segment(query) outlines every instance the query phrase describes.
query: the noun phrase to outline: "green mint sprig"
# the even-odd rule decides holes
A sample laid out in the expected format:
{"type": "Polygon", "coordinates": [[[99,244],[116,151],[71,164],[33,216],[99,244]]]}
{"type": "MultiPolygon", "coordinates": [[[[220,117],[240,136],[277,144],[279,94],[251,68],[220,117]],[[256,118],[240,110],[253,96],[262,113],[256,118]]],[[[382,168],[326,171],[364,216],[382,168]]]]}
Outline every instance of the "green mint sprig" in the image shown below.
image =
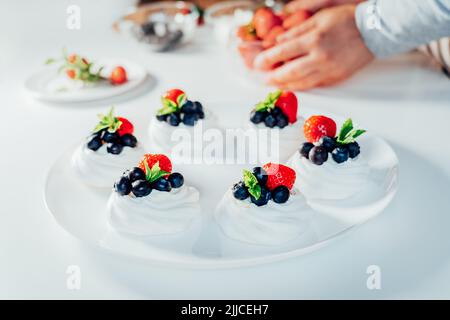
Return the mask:
{"type": "Polygon", "coordinates": [[[177,98],[177,99],[176,103],[169,99],[162,97],[161,100],[163,107],[157,111],[157,115],[167,115],[178,111],[185,102],[186,102],[187,98],[185,94],[180,94],[177,98]]]}
{"type": "Polygon", "coordinates": [[[150,182],[150,183],[155,181],[162,177],[167,175],[171,173],[165,171],[160,168],[159,161],[155,163],[152,167],[153,168],[149,168],[148,164],[145,160],[144,164],[145,168],[146,180],[150,182]]]}
{"type": "Polygon", "coordinates": [[[353,124],[352,119],[348,118],[343,124],[340,130],[337,138],[337,142],[342,145],[348,144],[354,142],[355,142],[356,138],[360,136],[366,132],[366,130],[354,128],[353,124]]]}
{"type": "Polygon", "coordinates": [[[257,179],[253,173],[247,170],[243,170],[243,178],[245,186],[247,187],[250,194],[257,200],[260,198],[261,194],[261,187],[258,183],[257,179]]]}
{"type": "Polygon", "coordinates": [[[95,133],[100,131],[106,129],[110,132],[115,132],[119,129],[122,124],[122,121],[118,120],[114,115],[114,107],[111,107],[110,111],[105,115],[101,114],[97,115],[100,119],[100,121],[94,129],[93,132],[95,133]]]}
{"type": "Polygon", "coordinates": [[[255,110],[258,111],[267,111],[271,109],[275,108],[275,104],[278,100],[282,92],[279,90],[276,91],[271,93],[269,93],[264,101],[260,102],[255,106],[255,110]]]}

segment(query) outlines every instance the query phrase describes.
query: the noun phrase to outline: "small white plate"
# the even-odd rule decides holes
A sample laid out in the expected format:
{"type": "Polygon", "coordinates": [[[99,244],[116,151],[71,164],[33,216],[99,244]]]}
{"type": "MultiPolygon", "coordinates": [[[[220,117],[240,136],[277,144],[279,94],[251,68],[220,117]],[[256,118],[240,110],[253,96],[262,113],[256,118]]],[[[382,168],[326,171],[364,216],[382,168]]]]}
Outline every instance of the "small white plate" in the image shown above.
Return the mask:
{"type": "Polygon", "coordinates": [[[58,73],[58,67],[52,66],[47,67],[29,77],[25,82],[25,88],[30,95],[34,98],[50,102],[67,103],[76,103],[102,100],[114,97],[128,92],[136,88],[144,82],[148,76],[146,70],[142,67],[132,62],[126,60],[110,59],[101,59],[95,62],[95,66],[105,66],[103,73],[108,76],[115,66],[123,66],[127,72],[128,81],[121,85],[111,85],[108,81],[103,81],[96,84],[88,85],[81,85],[81,83],[67,78],[64,72],[58,73]]]}
{"type": "MultiPolygon", "coordinates": [[[[270,247],[244,244],[226,237],[214,223],[212,217],[215,207],[231,184],[238,180],[243,168],[248,168],[248,165],[175,165],[175,170],[183,173],[187,182],[200,190],[203,217],[186,232],[169,236],[156,236],[144,238],[133,238],[120,235],[108,226],[106,216],[106,202],[112,190],[89,188],[79,181],[70,167],[70,159],[73,149],[66,151],[51,168],[48,174],[45,187],[45,200],[47,207],[60,225],[70,233],[81,240],[120,255],[137,258],[149,263],[183,267],[202,268],[226,268],[262,264],[298,256],[317,249],[342,235],[358,225],[378,215],[391,201],[397,191],[398,161],[394,151],[385,141],[368,133],[361,142],[366,158],[379,180],[365,191],[361,197],[351,201],[334,203],[310,203],[316,210],[308,231],[297,239],[283,245],[270,247]],[[361,216],[357,219],[348,219],[350,214],[361,216]]],[[[317,110],[309,110],[301,115],[318,114],[317,110]]]]}

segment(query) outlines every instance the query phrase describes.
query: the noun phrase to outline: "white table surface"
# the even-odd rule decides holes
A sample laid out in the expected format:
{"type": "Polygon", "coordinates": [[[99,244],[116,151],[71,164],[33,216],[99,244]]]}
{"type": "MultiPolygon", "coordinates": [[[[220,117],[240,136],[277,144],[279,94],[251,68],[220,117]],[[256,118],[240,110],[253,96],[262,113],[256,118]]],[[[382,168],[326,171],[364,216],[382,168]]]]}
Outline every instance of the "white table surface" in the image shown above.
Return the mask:
{"type": "MultiPolygon", "coordinates": [[[[211,45],[206,31],[196,45],[169,54],[153,54],[111,32],[110,25],[129,1],[19,1],[5,0],[0,2],[0,95],[1,99],[0,154],[0,298],[125,298],[138,299],[197,298],[201,299],[284,298],[450,298],[450,124],[450,80],[448,90],[428,95],[420,89],[421,70],[413,71],[417,81],[406,89],[387,96],[377,94],[372,96],[356,95],[333,99],[331,90],[320,94],[300,94],[302,103],[319,106],[325,110],[351,115],[370,130],[382,136],[392,144],[400,159],[400,188],[397,197],[381,216],[355,230],[335,243],[311,254],[273,264],[241,269],[209,271],[154,267],[112,256],[83,244],[59,227],[43,204],[43,185],[47,170],[62,151],[85,135],[95,114],[106,109],[106,105],[75,107],[43,104],[28,98],[23,90],[23,83],[29,74],[39,68],[47,57],[57,55],[63,46],[87,55],[127,57],[143,65],[157,78],[156,87],[150,92],[135,99],[116,103],[118,110],[140,120],[136,124],[139,129],[144,129],[160,93],[170,87],[181,86],[192,95],[207,101],[231,95],[259,98],[265,94],[267,87],[244,87],[220,66],[221,49],[211,45]],[[66,29],[66,10],[69,3],[81,6],[82,28],[77,31],[66,29]],[[366,286],[366,267],[377,264],[381,269],[381,290],[368,290],[366,286]],[[81,290],[68,290],[66,286],[66,270],[69,265],[79,265],[81,270],[81,290]]],[[[394,88],[387,80],[386,87],[394,88]]],[[[412,79],[404,79],[406,86],[412,79]]]]}

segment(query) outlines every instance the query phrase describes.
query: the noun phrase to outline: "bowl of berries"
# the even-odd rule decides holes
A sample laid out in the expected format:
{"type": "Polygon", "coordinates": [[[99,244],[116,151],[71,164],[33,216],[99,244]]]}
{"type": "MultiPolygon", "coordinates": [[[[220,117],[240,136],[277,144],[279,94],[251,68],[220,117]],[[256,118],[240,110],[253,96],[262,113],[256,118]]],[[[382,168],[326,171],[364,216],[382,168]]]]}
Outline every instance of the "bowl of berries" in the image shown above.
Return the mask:
{"type": "Polygon", "coordinates": [[[124,16],[114,24],[115,31],[124,31],[138,41],[144,44],[153,51],[160,52],[170,51],[190,42],[196,31],[200,15],[198,8],[193,3],[182,1],[161,1],[142,6],[130,13],[124,16]]]}

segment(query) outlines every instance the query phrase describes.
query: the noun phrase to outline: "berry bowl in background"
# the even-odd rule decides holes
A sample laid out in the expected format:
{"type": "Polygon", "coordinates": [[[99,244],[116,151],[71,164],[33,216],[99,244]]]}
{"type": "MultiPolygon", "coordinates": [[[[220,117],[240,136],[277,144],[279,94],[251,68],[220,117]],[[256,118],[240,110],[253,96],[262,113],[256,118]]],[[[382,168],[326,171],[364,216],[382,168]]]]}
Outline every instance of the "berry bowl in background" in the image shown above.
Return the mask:
{"type": "Polygon", "coordinates": [[[145,5],[124,16],[114,24],[114,29],[120,32],[124,32],[145,45],[153,51],[160,52],[170,51],[190,42],[192,40],[198,25],[199,13],[197,8],[193,3],[182,1],[168,1],[166,2],[157,2],[145,5]]]}

